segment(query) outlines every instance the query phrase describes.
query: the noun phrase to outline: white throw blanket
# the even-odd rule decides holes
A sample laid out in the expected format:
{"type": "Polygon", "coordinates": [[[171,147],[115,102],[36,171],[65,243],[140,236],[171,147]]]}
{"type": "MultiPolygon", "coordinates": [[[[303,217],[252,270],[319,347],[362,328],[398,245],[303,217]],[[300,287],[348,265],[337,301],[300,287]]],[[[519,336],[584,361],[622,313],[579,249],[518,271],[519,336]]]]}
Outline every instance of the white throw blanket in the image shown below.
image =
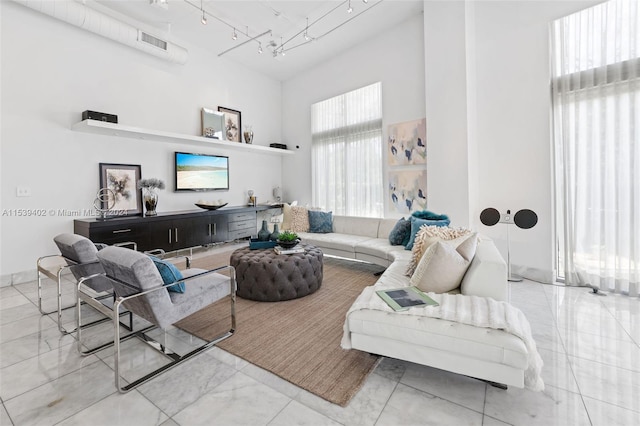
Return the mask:
{"type": "MultiPolygon", "coordinates": [[[[490,298],[457,294],[443,294],[427,293],[430,297],[440,304],[439,306],[413,307],[406,311],[395,312],[396,314],[403,315],[425,316],[480,327],[502,330],[519,338],[524,342],[528,353],[528,364],[524,377],[525,387],[537,391],[544,390],[544,384],[541,377],[543,362],[537,350],[536,344],[532,336],[529,322],[521,311],[508,303],[494,300],[490,298]]],[[[364,309],[380,310],[388,312],[394,312],[375,292],[379,287],[370,286],[364,289],[348,311],[347,316],[352,312],[364,309]]],[[[343,338],[340,346],[345,349],[352,349],[348,320],[345,321],[343,338]]]]}

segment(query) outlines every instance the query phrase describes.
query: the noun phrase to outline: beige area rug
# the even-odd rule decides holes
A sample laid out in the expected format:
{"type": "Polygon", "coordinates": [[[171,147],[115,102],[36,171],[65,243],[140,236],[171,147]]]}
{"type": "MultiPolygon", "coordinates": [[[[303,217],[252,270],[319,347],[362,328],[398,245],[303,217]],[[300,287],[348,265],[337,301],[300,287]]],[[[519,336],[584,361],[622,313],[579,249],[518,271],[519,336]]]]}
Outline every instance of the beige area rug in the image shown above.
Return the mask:
{"type": "MultiPolygon", "coordinates": [[[[381,270],[378,266],[325,257],[322,286],[318,291],[306,297],[282,302],[258,302],[237,298],[237,329],[235,335],[218,344],[219,347],[296,385],[335,404],[345,406],[358,391],[380,358],[357,350],[343,350],[340,346],[346,312],[363,288],[374,284],[378,278],[372,274],[381,270]]],[[[180,328],[202,339],[212,339],[230,326],[228,303],[225,299],[221,308],[216,303],[175,324],[180,328]]],[[[228,264],[230,252],[193,260],[193,267],[210,268],[228,264]]]]}

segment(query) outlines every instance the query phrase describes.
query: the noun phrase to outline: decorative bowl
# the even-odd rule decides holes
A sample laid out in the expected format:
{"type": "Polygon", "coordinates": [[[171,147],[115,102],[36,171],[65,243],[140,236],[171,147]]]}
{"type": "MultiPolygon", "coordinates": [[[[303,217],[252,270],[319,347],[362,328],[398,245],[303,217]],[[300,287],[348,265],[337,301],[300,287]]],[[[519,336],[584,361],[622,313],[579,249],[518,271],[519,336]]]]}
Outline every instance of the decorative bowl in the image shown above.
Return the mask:
{"type": "Polygon", "coordinates": [[[213,205],[205,204],[195,203],[195,205],[201,208],[209,210],[216,210],[223,207],[227,205],[229,203],[226,203],[218,205],[213,205]]]}
{"type": "Polygon", "coordinates": [[[276,241],[278,245],[285,249],[289,249],[295,247],[300,241],[300,239],[297,239],[293,241],[282,241],[278,240],[276,241]]]}

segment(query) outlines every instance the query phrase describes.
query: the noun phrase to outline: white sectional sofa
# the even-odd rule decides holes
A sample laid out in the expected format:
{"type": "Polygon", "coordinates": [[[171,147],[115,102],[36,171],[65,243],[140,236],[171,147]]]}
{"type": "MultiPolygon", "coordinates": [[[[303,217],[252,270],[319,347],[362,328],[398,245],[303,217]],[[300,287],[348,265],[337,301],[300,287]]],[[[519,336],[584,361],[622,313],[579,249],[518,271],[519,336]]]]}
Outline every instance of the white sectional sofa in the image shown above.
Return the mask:
{"type": "MultiPolygon", "coordinates": [[[[524,388],[524,373],[527,367],[528,350],[522,339],[503,331],[423,316],[408,314],[400,315],[389,308],[388,310],[370,309],[360,309],[348,312],[345,327],[348,332],[352,348],[372,353],[409,361],[501,384],[524,388]]],[[[410,278],[404,274],[411,259],[411,252],[402,246],[391,246],[387,237],[398,220],[335,216],[333,220],[333,232],[325,234],[309,233],[298,233],[304,242],[320,247],[325,254],[360,260],[380,265],[387,268],[374,287],[389,288],[408,286],[410,278]]],[[[481,237],[473,260],[458,290],[461,294],[488,297],[501,301],[508,301],[508,288],[506,263],[491,240],[481,237]]]]}

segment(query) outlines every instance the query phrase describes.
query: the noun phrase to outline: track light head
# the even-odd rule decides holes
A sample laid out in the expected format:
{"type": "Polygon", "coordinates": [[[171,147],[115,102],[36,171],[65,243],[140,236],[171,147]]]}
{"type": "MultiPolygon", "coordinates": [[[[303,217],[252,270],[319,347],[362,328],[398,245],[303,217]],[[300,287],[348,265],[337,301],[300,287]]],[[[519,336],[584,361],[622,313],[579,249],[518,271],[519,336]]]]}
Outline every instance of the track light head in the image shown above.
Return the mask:
{"type": "Polygon", "coordinates": [[[208,24],[207,23],[207,19],[205,15],[205,12],[203,6],[203,0],[201,0],[201,10],[202,14],[201,23],[204,25],[208,24]]]}
{"type": "Polygon", "coordinates": [[[353,9],[351,5],[351,0],[349,0],[348,5],[347,13],[352,13],[353,11],[353,9]]]}
{"type": "Polygon", "coordinates": [[[259,55],[260,54],[264,53],[263,52],[262,46],[260,42],[258,50],[259,55]]]}
{"type": "Polygon", "coordinates": [[[232,38],[233,40],[237,40],[237,34],[235,28],[233,30],[232,38]]]}

